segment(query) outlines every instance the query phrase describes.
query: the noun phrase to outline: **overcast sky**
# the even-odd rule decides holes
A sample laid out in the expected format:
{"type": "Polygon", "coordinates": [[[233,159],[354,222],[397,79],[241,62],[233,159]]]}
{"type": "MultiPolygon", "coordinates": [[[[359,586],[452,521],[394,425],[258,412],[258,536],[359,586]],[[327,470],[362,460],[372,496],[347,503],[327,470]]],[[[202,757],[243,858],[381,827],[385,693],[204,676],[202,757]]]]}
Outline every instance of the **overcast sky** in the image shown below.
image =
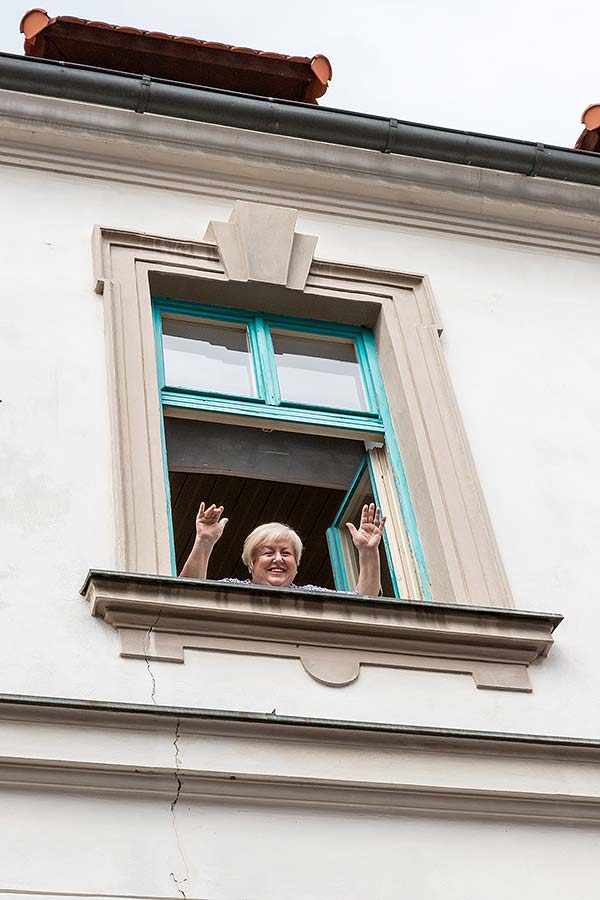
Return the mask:
{"type": "MultiPolygon", "coordinates": [[[[53,0],[48,12],[51,16],[68,15],[296,55],[326,54],[333,65],[333,81],[321,104],[432,124],[572,147],[581,130],[580,117],[587,104],[600,100],[600,74],[594,37],[600,31],[600,4],[587,0],[528,2],[521,0],[364,0],[286,0],[219,0],[218,4],[203,0],[101,0],[53,0]]],[[[0,51],[22,53],[23,40],[19,32],[20,18],[31,6],[17,0],[0,0],[0,51]]]]}

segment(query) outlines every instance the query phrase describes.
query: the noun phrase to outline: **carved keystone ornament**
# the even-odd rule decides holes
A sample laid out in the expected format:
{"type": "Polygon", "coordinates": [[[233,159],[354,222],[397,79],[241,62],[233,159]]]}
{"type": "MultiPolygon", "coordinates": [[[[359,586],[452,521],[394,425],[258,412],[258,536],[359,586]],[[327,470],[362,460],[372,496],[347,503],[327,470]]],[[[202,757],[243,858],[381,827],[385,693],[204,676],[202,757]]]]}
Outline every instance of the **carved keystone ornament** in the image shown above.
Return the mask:
{"type": "Polygon", "coordinates": [[[297,210],[237,200],[228,222],[210,221],[203,242],[216,244],[222,264],[229,279],[243,282],[252,281],[282,285],[290,289],[302,291],[305,287],[317,242],[317,236],[296,233],[297,210]]]}

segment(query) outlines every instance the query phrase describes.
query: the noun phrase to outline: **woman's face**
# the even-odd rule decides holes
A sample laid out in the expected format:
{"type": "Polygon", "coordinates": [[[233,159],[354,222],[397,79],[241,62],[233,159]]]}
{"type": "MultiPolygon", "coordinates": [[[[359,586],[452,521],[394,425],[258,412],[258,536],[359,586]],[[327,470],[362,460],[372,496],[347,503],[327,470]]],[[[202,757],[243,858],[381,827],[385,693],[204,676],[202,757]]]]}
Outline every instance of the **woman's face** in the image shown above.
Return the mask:
{"type": "Polygon", "coordinates": [[[252,583],[282,587],[288,587],[294,580],[298,568],[291,543],[284,538],[280,538],[259,545],[251,570],[252,583]]]}

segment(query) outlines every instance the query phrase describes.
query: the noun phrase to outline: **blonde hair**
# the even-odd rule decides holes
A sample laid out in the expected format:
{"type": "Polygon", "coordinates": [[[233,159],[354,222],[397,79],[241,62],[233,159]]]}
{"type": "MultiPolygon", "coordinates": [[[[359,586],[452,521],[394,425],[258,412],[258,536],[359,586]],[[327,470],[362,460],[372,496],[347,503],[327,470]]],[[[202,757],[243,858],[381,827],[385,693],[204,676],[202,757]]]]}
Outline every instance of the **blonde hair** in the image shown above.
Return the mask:
{"type": "Polygon", "coordinates": [[[251,568],[260,545],[283,539],[289,539],[296,563],[300,563],[303,547],[302,541],[297,533],[287,525],[277,522],[272,522],[259,525],[245,538],[242,554],[242,560],[248,569],[251,568]]]}

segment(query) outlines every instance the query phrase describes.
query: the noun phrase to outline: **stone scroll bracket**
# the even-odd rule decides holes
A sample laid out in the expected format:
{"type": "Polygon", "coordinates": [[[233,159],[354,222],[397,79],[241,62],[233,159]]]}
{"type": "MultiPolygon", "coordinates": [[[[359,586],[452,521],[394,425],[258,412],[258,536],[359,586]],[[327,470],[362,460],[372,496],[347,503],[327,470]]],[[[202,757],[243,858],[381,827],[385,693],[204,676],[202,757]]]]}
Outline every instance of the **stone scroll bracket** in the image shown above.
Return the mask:
{"type": "Polygon", "coordinates": [[[203,242],[216,244],[221,261],[229,279],[243,282],[252,281],[282,285],[293,290],[304,291],[316,247],[318,237],[296,233],[297,211],[283,207],[244,201],[236,201],[229,222],[210,221],[203,242]]]}
{"type": "Polygon", "coordinates": [[[365,598],[333,592],[316,595],[308,592],[158,576],[91,571],[82,590],[91,605],[91,612],[118,631],[121,657],[184,663],[186,649],[298,660],[309,677],[328,687],[344,687],[355,682],[364,666],[471,675],[477,689],[531,692],[528,664],[547,655],[553,643],[552,632],[561,620],[561,615],[415,601],[365,598]]]}

